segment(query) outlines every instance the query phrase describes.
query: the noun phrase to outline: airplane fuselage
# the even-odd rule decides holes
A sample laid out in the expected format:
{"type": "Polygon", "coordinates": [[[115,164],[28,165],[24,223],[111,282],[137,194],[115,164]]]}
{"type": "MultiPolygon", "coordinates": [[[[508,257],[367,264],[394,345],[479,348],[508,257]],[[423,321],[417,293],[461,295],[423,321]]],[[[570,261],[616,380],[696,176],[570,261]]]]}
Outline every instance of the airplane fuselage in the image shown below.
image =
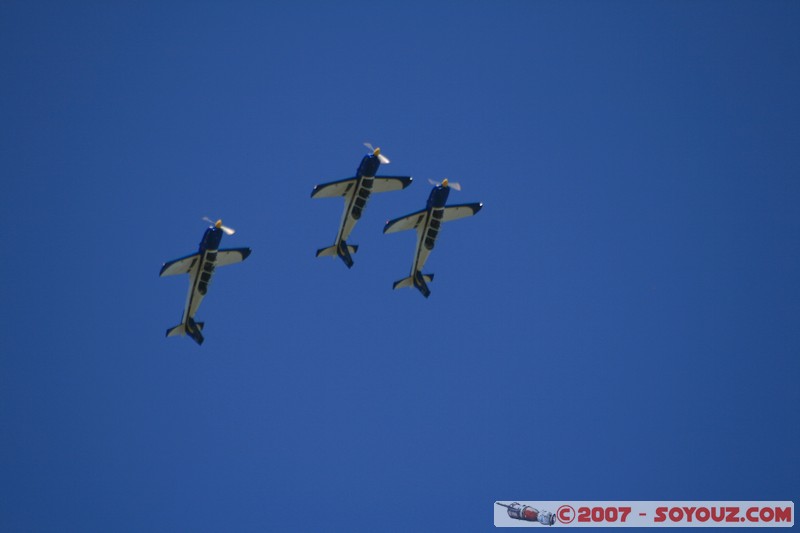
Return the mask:
{"type": "Polygon", "coordinates": [[[183,316],[182,323],[187,324],[189,319],[194,317],[206,293],[215,269],[215,264],[223,232],[220,228],[210,227],[205,232],[199,246],[198,253],[198,262],[192,268],[190,272],[190,281],[186,304],[183,316]]]}
{"type": "Polygon", "coordinates": [[[350,200],[345,206],[335,244],[338,246],[341,242],[346,240],[357,222],[361,217],[371,193],[375,176],[380,165],[380,161],[376,155],[365,155],[362,159],[356,172],[356,179],[354,184],[355,190],[350,200]]]}
{"type": "Polygon", "coordinates": [[[380,161],[377,156],[368,154],[363,157],[361,161],[357,170],[356,176],[360,177],[361,176],[373,177],[375,176],[380,165],[380,161]]]}
{"type": "Polygon", "coordinates": [[[433,249],[441,227],[444,210],[450,191],[449,187],[441,186],[435,186],[431,192],[427,201],[426,210],[427,210],[423,224],[418,231],[415,259],[412,265],[411,274],[414,278],[415,285],[417,285],[417,277],[421,275],[421,271],[430,253],[433,249]]]}

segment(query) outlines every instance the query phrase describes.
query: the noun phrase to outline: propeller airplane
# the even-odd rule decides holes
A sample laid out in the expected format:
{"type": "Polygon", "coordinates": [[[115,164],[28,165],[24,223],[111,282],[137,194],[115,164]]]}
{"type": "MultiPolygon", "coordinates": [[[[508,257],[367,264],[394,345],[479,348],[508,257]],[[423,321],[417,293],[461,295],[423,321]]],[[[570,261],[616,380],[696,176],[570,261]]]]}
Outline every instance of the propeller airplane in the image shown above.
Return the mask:
{"type": "Polygon", "coordinates": [[[194,317],[206,293],[215,268],[243,261],[251,254],[251,248],[219,249],[223,233],[233,235],[236,231],[223,225],[221,219],[215,222],[206,217],[202,219],[212,224],[205,232],[200,243],[198,252],[166,263],[161,267],[160,277],[187,273],[190,274],[190,283],[184,312],[180,324],[167,330],[166,337],[188,335],[200,346],[204,340],[202,333],[204,322],[195,322],[194,317]]]}
{"type": "Polygon", "coordinates": [[[430,253],[434,248],[442,223],[474,215],[483,207],[483,203],[471,203],[446,206],[446,202],[451,189],[461,190],[460,184],[445,179],[440,183],[429,180],[434,186],[428,198],[426,207],[419,211],[388,221],[383,230],[384,234],[413,229],[417,229],[417,244],[410,276],[395,282],[392,287],[396,289],[413,286],[419,290],[426,299],[431,293],[426,283],[433,281],[433,274],[423,274],[421,271],[430,253]]]}
{"type": "Polygon", "coordinates": [[[364,143],[370,152],[363,157],[354,177],[315,186],[311,194],[311,198],[326,198],[344,196],[344,209],[339,229],[334,244],[328,247],[319,249],[316,254],[317,257],[338,255],[350,269],[354,264],[351,254],[357,253],[358,245],[349,245],[346,241],[357,222],[361,217],[371,193],[375,193],[402,190],[411,184],[412,178],[408,176],[376,176],[377,170],[381,164],[390,164],[389,159],[381,153],[380,148],[373,148],[371,144],[364,143]]]}

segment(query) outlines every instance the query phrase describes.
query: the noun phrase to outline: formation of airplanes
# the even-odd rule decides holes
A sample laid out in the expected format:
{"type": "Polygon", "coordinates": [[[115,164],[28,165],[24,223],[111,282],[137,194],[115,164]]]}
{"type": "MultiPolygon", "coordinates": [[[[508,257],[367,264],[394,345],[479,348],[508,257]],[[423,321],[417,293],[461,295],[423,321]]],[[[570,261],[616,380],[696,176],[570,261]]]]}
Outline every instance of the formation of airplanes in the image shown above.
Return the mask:
{"type": "MultiPolygon", "coordinates": [[[[400,191],[412,184],[411,176],[376,176],[380,164],[389,164],[390,160],[379,150],[364,142],[369,151],[362,159],[353,177],[318,185],[313,188],[310,198],[344,198],[344,209],[334,244],[316,251],[316,257],[339,257],[349,269],[355,264],[352,257],[359,247],[346,242],[364,211],[372,193],[400,191]]],[[[166,337],[187,335],[200,346],[204,340],[202,333],[204,323],[194,319],[217,267],[243,262],[252,253],[250,248],[219,249],[223,234],[233,235],[236,231],[222,224],[222,220],[203,219],[212,224],[205,230],[197,252],[162,264],[160,277],[189,273],[189,288],[181,322],[166,331],[166,337]]],[[[415,287],[426,299],[431,295],[428,286],[434,275],[421,272],[437,240],[443,223],[474,215],[481,210],[483,203],[471,203],[447,205],[450,189],[461,190],[460,184],[445,179],[441,182],[429,181],[433,186],[424,209],[387,221],[383,230],[385,234],[414,229],[417,233],[417,242],[409,276],[394,282],[393,289],[415,287]]]]}

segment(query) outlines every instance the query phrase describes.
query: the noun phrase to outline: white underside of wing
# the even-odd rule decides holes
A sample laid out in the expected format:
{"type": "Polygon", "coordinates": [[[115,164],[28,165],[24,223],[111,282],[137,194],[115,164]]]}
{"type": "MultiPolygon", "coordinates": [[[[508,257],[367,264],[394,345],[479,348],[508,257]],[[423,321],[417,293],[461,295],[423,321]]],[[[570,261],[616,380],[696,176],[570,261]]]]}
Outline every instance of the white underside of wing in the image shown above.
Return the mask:
{"type": "Polygon", "coordinates": [[[182,274],[188,273],[199,260],[199,254],[196,253],[164,264],[160,273],[161,277],[182,274]]]}
{"type": "Polygon", "coordinates": [[[377,193],[402,190],[409,185],[411,181],[411,177],[396,177],[389,176],[385,177],[375,177],[373,181],[372,192],[377,193]]]}
{"type": "MultiPolygon", "coordinates": [[[[215,263],[215,267],[219,267],[237,263],[243,261],[246,257],[245,253],[241,250],[237,249],[232,249],[230,250],[219,250],[217,253],[217,258],[215,263]]],[[[249,250],[245,249],[249,253],[249,250]]]]}
{"type": "Polygon", "coordinates": [[[384,233],[393,233],[417,228],[424,220],[426,215],[426,209],[422,210],[388,222],[384,229],[384,233]]]}
{"type": "Polygon", "coordinates": [[[476,203],[464,204],[448,206],[445,207],[442,222],[447,222],[474,215],[482,208],[482,204],[476,203]]]}
{"type": "Polygon", "coordinates": [[[356,178],[349,178],[347,179],[316,186],[312,192],[312,198],[327,198],[343,196],[353,188],[356,182],[356,178]]]}

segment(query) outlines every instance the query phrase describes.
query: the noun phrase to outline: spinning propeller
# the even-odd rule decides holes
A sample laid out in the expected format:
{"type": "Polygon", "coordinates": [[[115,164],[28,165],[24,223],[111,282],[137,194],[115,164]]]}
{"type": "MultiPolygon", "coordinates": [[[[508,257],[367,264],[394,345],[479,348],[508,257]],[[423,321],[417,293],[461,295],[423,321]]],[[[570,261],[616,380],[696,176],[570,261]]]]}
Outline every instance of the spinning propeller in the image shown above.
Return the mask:
{"type": "Polygon", "coordinates": [[[235,230],[226,226],[222,225],[222,219],[216,221],[216,222],[207,217],[203,217],[203,220],[209,222],[215,227],[222,230],[228,235],[233,235],[235,232],[235,230]]]}
{"type": "Polygon", "coordinates": [[[460,183],[456,182],[451,182],[446,178],[441,182],[437,182],[431,179],[428,179],[429,183],[435,186],[439,186],[448,187],[453,189],[457,191],[461,191],[461,187],[460,183]]]}
{"type": "Polygon", "coordinates": [[[367,147],[372,153],[372,155],[376,156],[382,164],[389,164],[390,160],[385,156],[381,154],[380,148],[375,148],[369,143],[365,141],[364,146],[367,147]]]}

